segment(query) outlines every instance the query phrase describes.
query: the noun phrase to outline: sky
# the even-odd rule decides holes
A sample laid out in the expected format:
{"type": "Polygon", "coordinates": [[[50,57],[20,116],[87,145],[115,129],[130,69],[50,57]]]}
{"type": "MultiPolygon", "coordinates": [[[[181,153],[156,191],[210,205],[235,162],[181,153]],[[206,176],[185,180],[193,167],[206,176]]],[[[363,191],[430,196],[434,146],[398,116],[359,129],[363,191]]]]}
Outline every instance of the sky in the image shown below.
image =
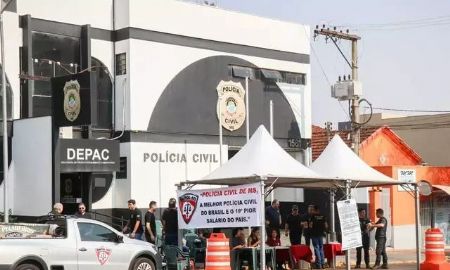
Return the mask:
{"type": "MultiPolygon", "coordinates": [[[[362,36],[358,46],[359,64],[359,76],[363,86],[363,97],[372,103],[375,108],[450,111],[450,0],[376,0],[370,1],[352,0],[217,0],[220,8],[309,25],[313,28],[318,24],[348,26],[352,33],[362,36]]],[[[340,103],[330,95],[330,85],[335,83],[339,75],[351,74],[349,67],[332,43],[327,44],[323,38],[311,41],[312,51],[311,57],[312,81],[312,116],[313,124],[323,126],[326,121],[332,121],[335,129],[338,121],[348,121],[348,104],[344,102],[340,103]]],[[[350,44],[343,41],[340,45],[350,58],[350,44]]],[[[392,113],[392,111],[375,109],[374,113],[381,112],[392,113]]],[[[366,105],[360,113],[370,113],[366,105]]],[[[409,112],[397,112],[397,114],[413,114],[409,112]]],[[[415,114],[431,114],[426,112],[419,112],[415,114]]]]}

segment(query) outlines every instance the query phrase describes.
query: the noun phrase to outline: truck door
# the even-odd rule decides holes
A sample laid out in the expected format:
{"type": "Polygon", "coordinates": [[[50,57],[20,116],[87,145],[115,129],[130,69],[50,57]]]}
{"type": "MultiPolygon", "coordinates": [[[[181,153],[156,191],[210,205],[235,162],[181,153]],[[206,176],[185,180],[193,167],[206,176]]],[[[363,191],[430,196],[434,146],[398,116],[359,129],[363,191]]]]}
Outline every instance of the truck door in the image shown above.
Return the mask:
{"type": "Polygon", "coordinates": [[[78,270],[97,270],[101,267],[103,269],[128,269],[131,254],[131,250],[127,250],[126,245],[117,242],[117,234],[108,228],[99,224],[87,222],[83,222],[76,222],[78,230],[77,252],[78,256],[78,270]]]}

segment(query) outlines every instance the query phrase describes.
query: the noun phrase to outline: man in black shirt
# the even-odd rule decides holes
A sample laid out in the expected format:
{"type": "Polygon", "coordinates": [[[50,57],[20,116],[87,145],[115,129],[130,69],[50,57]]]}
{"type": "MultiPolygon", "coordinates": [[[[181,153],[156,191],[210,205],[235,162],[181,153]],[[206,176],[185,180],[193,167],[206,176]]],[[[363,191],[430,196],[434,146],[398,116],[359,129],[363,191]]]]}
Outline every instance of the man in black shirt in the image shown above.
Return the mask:
{"type": "Polygon", "coordinates": [[[164,211],[162,217],[162,221],[164,230],[165,238],[165,244],[168,245],[178,245],[178,215],[176,207],[176,200],[175,198],[171,198],[168,204],[169,208],[164,211]]]}
{"type": "Polygon", "coordinates": [[[378,219],[379,220],[375,223],[370,223],[369,227],[370,231],[377,227],[375,237],[377,243],[376,248],[376,258],[375,265],[371,268],[373,269],[377,269],[381,268],[384,269],[388,269],[388,260],[386,252],[386,238],[387,234],[386,233],[388,224],[386,218],[384,217],[384,213],[383,209],[377,209],[376,211],[376,215],[378,219]],[[383,257],[383,264],[380,266],[381,257],[383,257]]]}
{"type": "Polygon", "coordinates": [[[235,228],[234,230],[233,228],[232,235],[233,235],[230,241],[230,249],[233,250],[240,248],[242,248],[246,246],[245,239],[244,231],[243,228],[235,228]]]}
{"type": "Polygon", "coordinates": [[[270,237],[270,234],[272,230],[276,230],[278,234],[279,237],[280,235],[281,221],[281,217],[279,208],[280,204],[278,200],[274,199],[276,200],[273,200],[271,206],[267,207],[265,211],[265,216],[267,228],[266,227],[268,237],[270,237]]]}
{"type": "Polygon", "coordinates": [[[324,269],[324,257],[323,242],[323,238],[328,227],[328,225],[325,216],[320,214],[320,209],[317,205],[313,205],[314,213],[312,217],[310,226],[311,230],[310,232],[311,236],[311,240],[313,245],[316,258],[316,261],[315,261],[317,269],[324,269]]]}
{"type": "Polygon", "coordinates": [[[123,230],[124,233],[129,233],[129,237],[133,239],[142,240],[142,236],[143,230],[141,221],[142,217],[141,212],[136,206],[136,201],[132,199],[128,200],[129,218],[127,223],[123,230]]]}
{"type": "Polygon", "coordinates": [[[367,217],[366,214],[366,210],[361,208],[358,212],[359,212],[359,219],[361,231],[362,241],[362,247],[359,247],[355,250],[357,250],[357,256],[356,269],[361,268],[361,257],[362,249],[364,249],[364,261],[367,269],[368,267],[369,269],[369,263],[370,259],[369,254],[370,242],[370,238],[368,226],[371,222],[367,217]]]}
{"type": "Polygon", "coordinates": [[[293,205],[291,214],[288,217],[285,226],[285,235],[288,236],[289,234],[291,245],[300,245],[301,243],[302,229],[301,221],[302,222],[301,216],[299,214],[298,207],[297,205],[293,205]]]}
{"type": "Polygon", "coordinates": [[[314,212],[314,205],[309,205],[307,210],[307,214],[306,214],[302,217],[303,233],[305,240],[305,244],[308,246],[312,245],[311,244],[311,229],[309,225],[311,224],[311,220],[313,216],[314,212]]]}
{"type": "Polygon", "coordinates": [[[81,218],[92,219],[91,214],[86,211],[86,205],[83,203],[79,203],[78,206],[78,211],[74,214],[76,217],[81,218]]]}
{"type": "Polygon", "coordinates": [[[149,208],[146,214],[145,215],[145,237],[148,243],[149,242],[155,245],[156,239],[156,227],[155,216],[154,214],[156,210],[157,206],[156,202],[152,200],[149,204],[149,208]]]}

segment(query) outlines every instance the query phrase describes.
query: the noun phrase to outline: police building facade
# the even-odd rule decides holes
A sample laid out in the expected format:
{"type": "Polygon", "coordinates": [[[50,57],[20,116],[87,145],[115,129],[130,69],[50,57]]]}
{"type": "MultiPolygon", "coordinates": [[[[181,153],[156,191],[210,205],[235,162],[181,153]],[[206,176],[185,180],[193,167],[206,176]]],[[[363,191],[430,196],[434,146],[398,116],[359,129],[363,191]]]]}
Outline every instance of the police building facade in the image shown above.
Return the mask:
{"type": "MultiPolygon", "coordinates": [[[[246,143],[246,120],[250,123],[250,135],[262,124],[269,130],[271,100],[273,104],[274,136],[278,143],[302,163],[309,161],[309,145],[311,137],[311,103],[309,27],[175,0],[64,0],[64,7],[59,0],[16,0],[5,13],[6,65],[11,121],[11,160],[8,191],[11,212],[19,216],[34,216],[47,213],[54,202],[62,201],[68,211],[75,210],[76,202],[85,201],[90,209],[114,214],[114,210],[124,209],[129,198],[136,199],[139,207],[145,208],[152,199],[165,206],[169,198],[175,196],[177,182],[205,176],[235,154],[246,143]],[[223,133],[223,147],[219,149],[219,118],[223,133]],[[80,121],[87,109],[89,122],[80,121]],[[66,83],[78,81],[80,85],[66,83]],[[54,79],[63,76],[64,80],[54,79]]],[[[299,190],[277,190],[275,196],[285,201],[303,202],[303,192],[299,190]]]]}

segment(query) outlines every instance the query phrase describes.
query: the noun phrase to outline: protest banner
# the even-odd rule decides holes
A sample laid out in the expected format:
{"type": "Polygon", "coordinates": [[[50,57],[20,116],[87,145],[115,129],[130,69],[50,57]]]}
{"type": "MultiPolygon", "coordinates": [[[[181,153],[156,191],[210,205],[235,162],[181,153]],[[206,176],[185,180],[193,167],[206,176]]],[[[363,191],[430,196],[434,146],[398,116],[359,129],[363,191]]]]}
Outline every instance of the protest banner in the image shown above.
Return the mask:
{"type": "Polygon", "coordinates": [[[265,213],[260,213],[261,197],[259,183],[255,184],[235,186],[225,188],[198,190],[181,190],[177,191],[177,195],[179,203],[178,208],[178,223],[180,229],[227,227],[242,227],[261,226],[260,215],[265,213]]]}
{"type": "Polygon", "coordinates": [[[362,242],[361,231],[358,214],[356,201],[353,198],[348,200],[338,201],[337,203],[337,207],[340,223],[342,234],[342,250],[347,250],[358,247],[362,246],[362,242]]]}

